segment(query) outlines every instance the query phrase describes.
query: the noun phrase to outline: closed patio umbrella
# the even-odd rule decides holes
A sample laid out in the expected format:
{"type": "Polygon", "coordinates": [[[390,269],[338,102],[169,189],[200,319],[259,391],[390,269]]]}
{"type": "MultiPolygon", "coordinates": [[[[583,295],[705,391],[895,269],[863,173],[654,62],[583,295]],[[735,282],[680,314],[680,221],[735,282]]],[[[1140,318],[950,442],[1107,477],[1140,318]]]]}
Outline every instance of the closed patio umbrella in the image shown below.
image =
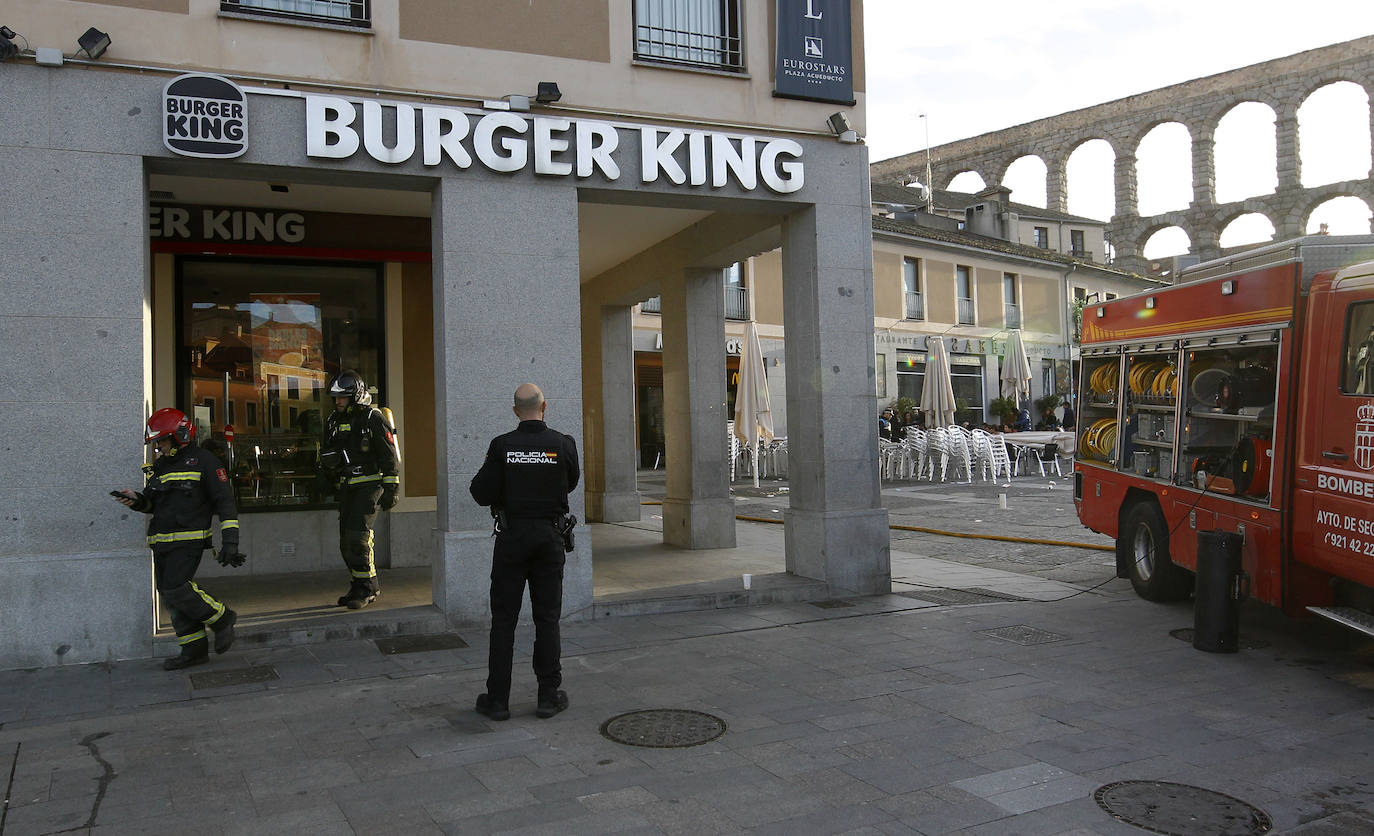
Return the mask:
{"type": "Polygon", "coordinates": [[[1025,350],[1020,329],[1011,330],[1007,345],[1001,375],[1001,392],[1004,397],[1014,397],[1019,408],[1021,402],[1029,398],[1032,373],[1029,359],[1025,350]]]}
{"type": "Polygon", "coordinates": [[[954,425],[956,407],[948,356],[944,341],[936,336],[928,340],[929,350],[921,398],[920,408],[927,416],[931,427],[954,425]]]}
{"type": "Polygon", "coordinates": [[[751,320],[746,327],[744,342],[744,352],[740,363],[734,415],[734,434],[754,451],[754,486],[759,487],[759,458],[761,442],[771,442],[774,437],[770,400],[760,343],[755,322],[751,320]]]}

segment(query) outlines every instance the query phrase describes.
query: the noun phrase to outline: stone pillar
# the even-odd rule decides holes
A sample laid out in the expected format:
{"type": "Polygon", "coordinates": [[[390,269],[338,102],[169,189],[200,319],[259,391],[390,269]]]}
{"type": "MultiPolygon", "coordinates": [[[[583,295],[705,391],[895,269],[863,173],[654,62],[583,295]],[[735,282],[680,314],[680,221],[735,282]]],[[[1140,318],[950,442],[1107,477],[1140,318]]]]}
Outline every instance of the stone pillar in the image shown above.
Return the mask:
{"type": "MultiPolygon", "coordinates": [[[[1139,216],[1138,201],[1136,158],[1134,154],[1121,154],[1115,158],[1114,167],[1115,218],[1134,217],[1139,216]]],[[[1117,243],[1117,253],[1122,254],[1121,245],[1117,243]]]]}
{"type": "Polygon", "coordinates": [[[582,311],[584,334],[584,396],[587,446],[583,459],[586,481],[587,520],[603,522],[640,520],[640,498],[636,483],[637,453],[635,446],[635,403],[631,308],[627,306],[606,306],[587,303],[582,311]]]}
{"type": "Polygon", "coordinates": [[[1193,224],[1189,230],[1191,238],[1191,252],[1204,261],[1210,260],[1220,257],[1222,253],[1219,240],[1219,231],[1210,224],[1193,224]]]}
{"type": "Polygon", "coordinates": [[[783,279],[789,460],[790,507],[785,516],[786,566],[790,573],[828,581],[833,594],[877,594],[891,591],[888,515],[880,500],[874,408],[873,297],[870,215],[868,205],[856,204],[820,204],[791,213],[783,223],[783,279]]]}
{"type": "Polygon", "coordinates": [[[1047,208],[1054,211],[1067,212],[1067,157],[1063,155],[1045,155],[1046,173],[1047,208]]]}
{"type": "MultiPolygon", "coordinates": [[[[488,595],[492,546],[490,513],[472,500],[468,485],[483,462],[490,438],[514,428],[513,392],[520,383],[533,382],[546,393],[548,425],[573,437],[584,450],[576,189],[570,186],[506,179],[482,179],[470,171],[441,179],[432,202],[437,487],[436,540],[438,551],[433,568],[433,599],[450,623],[482,623],[490,614],[488,595]]],[[[578,531],[576,550],[566,557],[563,615],[590,611],[592,593],[590,537],[578,531]]],[[[573,514],[585,517],[582,485],[569,497],[573,514]]]]}
{"type": "Polygon", "coordinates": [[[1214,154],[1214,136],[1209,129],[1199,128],[1192,141],[1192,163],[1193,207],[1210,208],[1216,204],[1216,182],[1214,154]]]}
{"type": "Polygon", "coordinates": [[[666,494],[663,504],[663,536],[666,543],[691,549],[733,548],[736,543],[734,502],[729,492],[724,332],[724,277],[721,269],[686,269],[680,279],[665,278],[661,286],[663,342],[663,378],[665,421],[666,494]]]}
{"type": "Polygon", "coordinates": [[[1298,121],[1295,107],[1284,105],[1277,115],[1275,126],[1276,133],[1277,191],[1301,188],[1301,171],[1298,121]]]}

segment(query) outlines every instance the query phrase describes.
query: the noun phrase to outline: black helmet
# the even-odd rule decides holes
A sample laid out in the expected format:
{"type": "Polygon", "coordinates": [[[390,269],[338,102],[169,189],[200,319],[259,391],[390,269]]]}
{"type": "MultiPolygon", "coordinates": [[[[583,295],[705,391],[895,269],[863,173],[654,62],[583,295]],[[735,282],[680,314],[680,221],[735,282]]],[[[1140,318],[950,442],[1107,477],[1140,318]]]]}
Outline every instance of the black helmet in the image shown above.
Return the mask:
{"type": "Polygon", "coordinates": [[[350,369],[341,372],[332,380],[329,389],[330,398],[346,397],[351,399],[352,403],[365,406],[371,404],[371,398],[364,381],[357,372],[350,369]]]}

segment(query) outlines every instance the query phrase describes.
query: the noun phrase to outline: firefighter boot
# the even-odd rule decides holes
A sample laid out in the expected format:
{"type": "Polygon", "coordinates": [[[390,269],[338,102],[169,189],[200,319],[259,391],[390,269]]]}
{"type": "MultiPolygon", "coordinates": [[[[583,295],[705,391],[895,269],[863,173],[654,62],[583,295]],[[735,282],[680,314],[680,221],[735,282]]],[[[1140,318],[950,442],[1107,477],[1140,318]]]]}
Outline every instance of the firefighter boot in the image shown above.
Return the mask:
{"type": "Polygon", "coordinates": [[[208,641],[203,634],[198,638],[181,645],[181,651],[180,655],[167,658],[163,663],[164,670],[171,671],[202,664],[208,661],[209,649],[208,641]]]}
{"type": "Polygon", "coordinates": [[[214,633],[214,650],[216,654],[223,654],[229,650],[235,639],[234,629],[237,619],[237,613],[231,609],[226,609],[219,619],[210,626],[214,633]]]}

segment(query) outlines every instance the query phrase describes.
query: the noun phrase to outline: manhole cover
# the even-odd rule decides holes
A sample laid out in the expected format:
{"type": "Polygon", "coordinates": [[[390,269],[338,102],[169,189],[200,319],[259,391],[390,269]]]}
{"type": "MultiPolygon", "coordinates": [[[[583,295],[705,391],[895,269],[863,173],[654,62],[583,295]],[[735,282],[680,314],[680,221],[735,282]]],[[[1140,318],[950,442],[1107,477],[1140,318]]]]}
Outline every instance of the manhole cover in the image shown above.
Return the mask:
{"type": "Polygon", "coordinates": [[[838,608],[847,608],[855,605],[851,602],[835,599],[811,602],[812,606],[825,609],[838,608]]]}
{"type": "MultiPolygon", "coordinates": [[[[1267,648],[1271,644],[1267,641],[1254,639],[1249,639],[1242,637],[1238,641],[1238,645],[1240,649],[1254,650],[1267,648]]],[[[1175,638],[1188,643],[1193,643],[1195,636],[1195,628],[1180,628],[1170,631],[1170,635],[1175,638]]]]}
{"type": "Polygon", "coordinates": [[[975,604],[1027,600],[1021,597],[979,588],[958,589],[954,588],[933,588],[896,593],[903,596],[945,605],[975,604]]]}
{"type": "Polygon", "coordinates": [[[684,748],[700,745],[716,739],[726,731],[726,723],[719,718],[699,711],[670,709],[654,709],[631,712],[611,718],[600,727],[601,734],[611,740],[628,745],[652,748],[684,748]]]}
{"type": "Polygon", "coordinates": [[[981,634],[1014,642],[1018,644],[1027,646],[1055,642],[1067,638],[1066,636],[1024,625],[1014,625],[1010,626],[977,631],[981,634]]]}
{"type": "Polygon", "coordinates": [[[392,637],[377,639],[375,643],[381,653],[388,655],[467,648],[469,645],[456,634],[446,633],[431,635],[392,637]]]}
{"type": "Polygon", "coordinates": [[[273,666],[249,666],[235,669],[192,674],[190,678],[194,689],[209,689],[272,681],[276,680],[280,677],[273,666]]]}
{"type": "Polygon", "coordinates": [[[1272,821],[1266,813],[1238,799],[1210,790],[1176,783],[1153,781],[1122,781],[1099,787],[1093,796],[1102,809],[1118,820],[1152,832],[1172,836],[1246,836],[1266,833],[1272,829],[1272,821]]]}

